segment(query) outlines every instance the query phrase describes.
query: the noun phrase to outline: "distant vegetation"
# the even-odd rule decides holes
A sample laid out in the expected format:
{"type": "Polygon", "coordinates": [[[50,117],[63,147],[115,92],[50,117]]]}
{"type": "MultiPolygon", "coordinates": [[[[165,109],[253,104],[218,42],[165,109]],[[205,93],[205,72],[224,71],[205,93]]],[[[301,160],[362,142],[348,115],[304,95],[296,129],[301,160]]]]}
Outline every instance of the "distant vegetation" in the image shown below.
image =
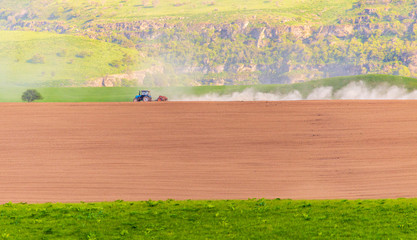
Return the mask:
{"type": "MultiPolygon", "coordinates": [[[[239,0],[189,1],[168,0],[164,1],[125,1],[113,0],[101,1],[82,0],[78,1],[26,0],[16,1],[0,0],[0,30],[46,31],[68,35],[84,36],[92,39],[91,53],[86,45],[74,49],[64,46],[58,37],[48,43],[55,51],[52,55],[64,58],[67,69],[86,68],[90,70],[73,71],[76,76],[72,77],[48,69],[48,56],[40,50],[44,45],[35,46],[40,49],[23,59],[8,55],[8,61],[31,63],[39,81],[60,86],[86,86],[91,77],[107,77],[102,85],[107,86],[140,85],[158,86],[237,85],[283,83],[292,83],[338,76],[369,74],[384,74],[417,77],[417,2],[413,0],[325,0],[321,1],[287,0],[272,1],[256,0],[243,3],[239,0]],[[105,51],[103,42],[118,44],[120,53],[105,51]],[[129,53],[129,57],[120,57],[121,52],[129,53]]],[[[12,76],[18,67],[8,64],[12,76]]],[[[19,36],[15,35],[6,38],[16,42],[19,36]]],[[[29,80],[29,76],[19,78],[29,80]]]]}
{"type": "Polygon", "coordinates": [[[103,203],[51,204],[17,204],[7,203],[0,206],[0,239],[7,239],[132,239],[413,239],[417,238],[417,199],[379,200],[327,200],[321,201],[248,199],[250,200],[186,201],[158,201],[126,202],[120,201],[103,203]]]}

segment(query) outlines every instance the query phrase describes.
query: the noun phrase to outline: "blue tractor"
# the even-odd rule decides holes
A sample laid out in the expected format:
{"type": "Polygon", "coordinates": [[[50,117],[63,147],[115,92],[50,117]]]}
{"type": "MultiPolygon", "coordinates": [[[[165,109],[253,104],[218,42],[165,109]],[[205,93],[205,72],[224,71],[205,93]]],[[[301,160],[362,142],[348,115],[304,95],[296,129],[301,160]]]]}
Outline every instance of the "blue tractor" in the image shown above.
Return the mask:
{"type": "Polygon", "coordinates": [[[133,100],[133,102],[140,102],[138,101],[148,102],[152,101],[152,96],[151,98],[150,91],[148,90],[140,90],[138,96],[137,94],[133,100]]]}

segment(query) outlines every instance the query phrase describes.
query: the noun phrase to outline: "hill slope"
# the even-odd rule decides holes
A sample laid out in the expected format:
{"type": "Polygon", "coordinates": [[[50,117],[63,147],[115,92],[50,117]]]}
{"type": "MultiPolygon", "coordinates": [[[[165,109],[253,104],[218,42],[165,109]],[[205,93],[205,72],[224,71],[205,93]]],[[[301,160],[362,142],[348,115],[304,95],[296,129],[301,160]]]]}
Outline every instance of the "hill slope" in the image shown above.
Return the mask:
{"type": "Polygon", "coordinates": [[[136,0],[132,1],[118,0],[96,1],[86,0],[72,1],[58,0],[54,1],[50,0],[21,0],[17,1],[5,0],[0,0],[0,5],[3,12],[3,16],[13,14],[16,20],[22,19],[39,20],[54,20],[81,25],[86,21],[113,21],[140,20],[160,18],[166,18],[170,19],[181,18],[186,21],[208,19],[209,21],[220,22],[225,21],[225,19],[215,19],[211,15],[219,15],[231,17],[259,15],[257,17],[271,17],[288,21],[298,24],[303,22],[334,23],[337,18],[351,8],[354,1],[350,0],[336,0],[332,1],[326,0],[317,1],[295,0],[285,0],[275,1],[255,0],[244,2],[237,0],[188,1],[168,0],[136,0]]]}
{"type": "MultiPolygon", "coordinates": [[[[127,48],[136,49],[138,58],[142,65],[132,70],[147,72],[140,77],[147,86],[183,85],[226,85],[282,83],[292,83],[314,79],[347,75],[372,74],[387,74],[417,77],[417,48],[416,39],[417,27],[416,23],[417,15],[415,0],[324,0],[316,1],[296,0],[266,1],[256,0],[246,4],[236,0],[192,1],[160,0],[126,1],[109,0],[105,1],[82,1],[22,0],[18,1],[0,0],[0,30],[49,31],[64,34],[85,36],[94,39],[118,44],[127,48]],[[152,69],[152,64],[158,66],[158,70],[152,69]]],[[[137,75],[133,75],[128,78],[137,82],[137,75]]]]}
{"type": "Polygon", "coordinates": [[[135,62],[123,63],[127,56],[137,56],[137,50],[123,48],[118,45],[85,38],[67,35],[61,35],[53,33],[43,33],[16,31],[0,31],[0,76],[0,81],[2,85],[34,86],[67,86],[85,84],[100,84],[92,81],[92,80],[111,73],[123,72],[135,62]],[[120,62],[120,67],[115,67],[111,65],[120,62]]]}

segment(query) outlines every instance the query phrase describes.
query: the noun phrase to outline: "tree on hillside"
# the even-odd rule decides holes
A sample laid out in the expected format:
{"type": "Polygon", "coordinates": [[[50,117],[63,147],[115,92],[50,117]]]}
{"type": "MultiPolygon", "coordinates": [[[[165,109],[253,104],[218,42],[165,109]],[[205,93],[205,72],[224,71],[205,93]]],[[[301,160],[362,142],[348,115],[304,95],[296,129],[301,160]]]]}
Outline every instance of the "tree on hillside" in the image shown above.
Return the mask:
{"type": "Polygon", "coordinates": [[[33,89],[27,89],[22,95],[22,100],[26,102],[32,102],[36,100],[40,100],[43,99],[43,98],[39,92],[37,90],[33,89]]]}

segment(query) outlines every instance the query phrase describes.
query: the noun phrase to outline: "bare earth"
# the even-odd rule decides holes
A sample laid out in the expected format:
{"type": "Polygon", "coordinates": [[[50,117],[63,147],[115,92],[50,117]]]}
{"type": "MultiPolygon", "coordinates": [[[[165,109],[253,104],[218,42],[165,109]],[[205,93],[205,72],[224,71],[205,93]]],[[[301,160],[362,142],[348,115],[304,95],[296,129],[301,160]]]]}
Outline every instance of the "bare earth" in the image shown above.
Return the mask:
{"type": "Polygon", "coordinates": [[[0,202],[64,202],[129,200],[206,199],[288,198],[295,199],[337,199],[417,197],[417,101],[302,101],[280,102],[187,102],[139,103],[0,103],[0,202]]]}

